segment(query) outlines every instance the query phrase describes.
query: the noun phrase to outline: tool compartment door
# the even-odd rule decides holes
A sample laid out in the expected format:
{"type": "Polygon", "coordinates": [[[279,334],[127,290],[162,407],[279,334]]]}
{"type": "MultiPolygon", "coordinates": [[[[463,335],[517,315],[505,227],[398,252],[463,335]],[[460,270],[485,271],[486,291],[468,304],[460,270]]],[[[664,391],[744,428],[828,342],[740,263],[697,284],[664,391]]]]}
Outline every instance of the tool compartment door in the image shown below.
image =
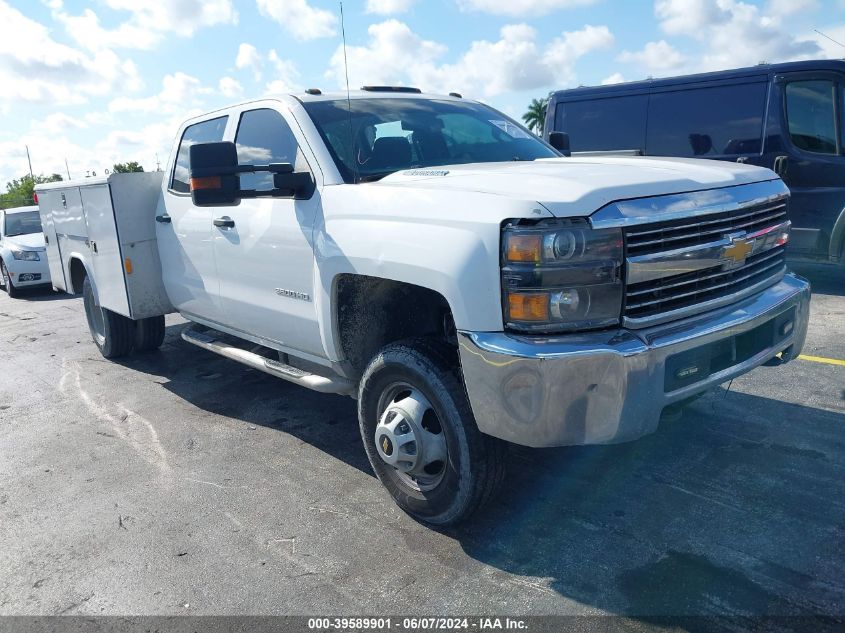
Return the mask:
{"type": "Polygon", "coordinates": [[[130,313],[118,232],[115,221],[110,188],[108,184],[80,187],[87,228],[91,263],[97,296],[100,306],[118,314],[129,317],[130,313]]]}
{"type": "Polygon", "coordinates": [[[51,190],[39,192],[39,209],[45,241],[48,264],[52,286],[59,290],[67,290],[67,286],[56,227],[55,217],[58,207],[62,204],[60,191],[51,190]]]}

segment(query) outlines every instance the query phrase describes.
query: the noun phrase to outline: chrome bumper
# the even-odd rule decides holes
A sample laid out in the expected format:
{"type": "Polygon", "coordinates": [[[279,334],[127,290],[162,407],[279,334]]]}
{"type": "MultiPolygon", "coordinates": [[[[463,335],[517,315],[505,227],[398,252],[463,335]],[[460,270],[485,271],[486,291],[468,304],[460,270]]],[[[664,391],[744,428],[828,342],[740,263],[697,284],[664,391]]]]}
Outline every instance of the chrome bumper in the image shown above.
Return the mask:
{"type": "Polygon", "coordinates": [[[465,384],[480,431],[518,444],[535,447],[615,443],[633,440],[656,430],[662,410],[769,361],[782,352],[781,362],[796,358],[804,345],[809,317],[810,283],[794,274],[787,274],[779,283],[737,304],[681,321],[635,331],[625,329],[550,337],[520,336],[505,333],[459,332],[460,356],[465,384]],[[767,340],[763,334],[771,330],[774,334],[767,340]]]}

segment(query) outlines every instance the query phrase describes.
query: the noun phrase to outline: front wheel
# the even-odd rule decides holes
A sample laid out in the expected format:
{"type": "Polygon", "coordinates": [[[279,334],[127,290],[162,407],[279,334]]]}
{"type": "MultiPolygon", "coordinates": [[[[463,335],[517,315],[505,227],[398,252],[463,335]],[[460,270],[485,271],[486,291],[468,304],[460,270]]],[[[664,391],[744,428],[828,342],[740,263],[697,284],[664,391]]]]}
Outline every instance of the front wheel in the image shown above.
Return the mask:
{"type": "Polygon", "coordinates": [[[0,275],[2,275],[3,284],[6,291],[10,298],[15,298],[19,296],[19,290],[14,286],[9,273],[4,262],[0,259],[0,275]]]}
{"type": "Polygon", "coordinates": [[[125,356],[131,352],[133,344],[134,330],[134,324],[132,320],[101,307],[97,303],[89,278],[86,275],[83,285],[83,300],[87,321],[92,338],[103,356],[109,359],[125,356]]]}
{"type": "Polygon", "coordinates": [[[459,372],[457,356],[453,348],[435,341],[422,339],[388,345],[369,364],[360,383],[358,404],[360,429],[369,460],[377,476],[400,507],[415,518],[436,527],[447,527],[461,522],[491,499],[503,480],[506,448],[505,442],[480,433],[474,419],[459,372]]]}

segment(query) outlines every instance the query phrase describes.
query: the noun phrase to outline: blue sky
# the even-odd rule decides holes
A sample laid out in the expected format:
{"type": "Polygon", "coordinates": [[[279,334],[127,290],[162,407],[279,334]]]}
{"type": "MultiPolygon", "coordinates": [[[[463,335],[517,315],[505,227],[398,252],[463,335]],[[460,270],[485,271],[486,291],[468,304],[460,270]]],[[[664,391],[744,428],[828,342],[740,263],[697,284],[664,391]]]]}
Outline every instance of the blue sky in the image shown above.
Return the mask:
{"type": "MultiPolygon", "coordinates": [[[[137,160],[148,169],[156,168],[156,154],[164,164],[177,126],[187,116],[238,101],[309,87],[336,89],[344,84],[337,1],[327,0],[0,0],[0,184],[28,172],[24,146],[30,145],[34,171],[65,173],[65,158],[74,177],[102,171],[117,161],[137,160]]],[[[345,0],[344,5],[351,84],[400,83],[435,92],[457,91],[519,116],[530,99],[557,88],[630,80],[797,59],[845,57],[845,48],[815,33],[814,28],[845,44],[845,0],[345,0]]]]}

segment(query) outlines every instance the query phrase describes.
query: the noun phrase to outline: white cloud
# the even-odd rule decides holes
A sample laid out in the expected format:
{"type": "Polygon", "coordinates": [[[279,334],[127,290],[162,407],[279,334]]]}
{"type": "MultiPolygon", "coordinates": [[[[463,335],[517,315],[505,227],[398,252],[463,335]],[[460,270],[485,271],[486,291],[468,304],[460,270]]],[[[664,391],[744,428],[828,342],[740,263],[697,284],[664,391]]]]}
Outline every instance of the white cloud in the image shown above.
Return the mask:
{"type": "Polygon", "coordinates": [[[334,12],[312,7],[306,0],[256,0],[259,11],[277,22],[297,39],[303,41],[334,36],[336,32],[335,27],[338,19],[334,12]]]}
{"type": "Polygon", "coordinates": [[[86,101],[88,96],[106,94],[118,87],[128,90],[137,90],[141,86],[137,69],[131,61],[122,60],[113,51],[105,50],[89,54],[55,41],[45,26],[25,16],[4,1],[0,0],[0,85],[4,86],[0,94],[0,108],[7,108],[9,104],[25,102],[46,102],[56,105],[78,104],[86,101]]]}
{"type": "MultiPolygon", "coordinates": [[[[478,94],[490,97],[509,91],[531,90],[567,84],[574,79],[574,66],[577,59],[592,51],[613,44],[613,37],[607,27],[585,26],[582,30],[566,32],[545,46],[538,43],[536,30],[525,24],[507,25],[500,30],[500,39],[494,42],[483,40],[472,42],[470,48],[453,63],[438,63],[448,48],[436,42],[422,39],[404,23],[392,19],[369,27],[370,40],[367,46],[351,46],[347,52],[351,84],[356,87],[365,84],[411,84],[428,91],[445,92],[456,90],[465,94],[478,94]]],[[[338,47],[331,59],[327,76],[344,86],[343,48],[338,47]]]]}
{"type": "Polygon", "coordinates": [[[170,113],[179,112],[192,105],[198,103],[201,95],[206,95],[211,91],[207,88],[203,87],[199,79],[181,72],[177,72],[165,76],[162,81],[162,90],[157,94],[149,97],[136,99],[125,97],[119,97],[109,102],[109,111],[117,113],[123,112],[170,113]]]}
{"type": "Polygon", "coordinates": [[[598,0],[458,0],[458,5],[462,10],[479,11],[500,15],[505,15],[519,17],[544,15],[559,10],[594,4],[598,0]]]}
{"type": "Polygon", "coordinates": [[[109,7],[116,10],[124,10],[132,13],[132,18],[139,26],[158,31],[169,31],[184,36],[191,36],[197,29],[222,24],[236,24],[239,18],[231,0],[145,0],[141,3],[137,0],[105,0],[109,7]]]}
{"type": "Polygon", "coordinates": [[[240,70],[247,69],[252,69],[256,81],[261,80],[262,67],[263,63],[260,55],[255,46],[247,43],[242,43],[239,47],[235,62],[236,68],[240,70]]]}
{"type": "Polygon", "coordinates": [[[126,48],[149,49],[158,44],[166,33],[174,33],[180,36],[191,37],[197,29],[222,24],[236,24],[238,16],[230,0],[147,0],[140,2],[133,0],[105,0],[107,7],[117,11],[126,11],[130,13],[129,19],[112,29],[102,28],[98,15],[92,9],[85,9],[81,15],[72,15],[63,11],[60,3],[54,8],[53,15],[56,20],[63,23],[68,34],[82,46],[91,50],[99,50],[105,48],[126,48]]]}
{"type": "Polygon", "coordinates": [[[642,50],[634,52],[624,51],[619,55],[618,60],[625,63],[635,64],[648,74],[652,72],[660,72],[680,69],[686,62],[686,57],[674,48],[664,40],[653,42],[648,42],[642,50]]]}
{"type": "Polygon", "coordinates": [[[90,125],[85,120],[74,117],[61,112],[56,112],[46,116],[43,120],[33,120],[30,125],[31,131],[47,132],[55,134],[65,133],[69,130],[74,129],[84,129],[90,125]]]}
{"type": "Polygon", "coordinates": [[[151,48],[160,41],[160,33],[126,22],[113,29],[106,29],[101,26],[99,18],[95,12],[90,9],[85,9],[81,15],[74,16],[61,12],[56,12],[54,18],[65,26],[65,30],[77,43],[90,50],[99,50],[119,47],[145,49],[151,48]]]}
{"type": "Polygon", "coordinates": [[[265,93],[285,93],[299,90],[298,78],[300,74],[292,61],[281,58],[275,49],[271,49],[266,56],[259,52],[255,46],[247,43],[242,43],[239,48],[235,64],[236,68],[243,70],[251,70],[255,81],[261,80],[268,65],[271,69],[271,77],[265,87],[265,93]]]}
{"type": "Polygon", "coordinates": [[[699,63],[691,69],[701,71],[722,69],[753,65],[762,61],[778,62],[809,58],[820,55],[821,49],[812,39],[799,39],[792,34],[790,28],[783,23],[783,15],[773,11],[774,5],[765,9],[737,0],[656,0],[655,12],[662,30],[668,34],[688,36],[701,42],[704,52],[699,63]]]}
{"type": "MultiPolygon", "coordinates": [[[[371,25],[368,30],[370,40],[368,46],[348,46],[347,53],[350,82],[354,88],[366,84],[395,84],[405,82],[414,75],[415,69],[433,64],[436,59],[446,52],[446,47],[432,41],[424,40],[417,35],[404,23],[393,19],[371,25]]],[[[338,46],[330,61],[330,69],[327,74],[335,79],[340,87],[345,85],[344,62],[344,54],[342,46],[338,46]]]]}
{"type": "Polygon", "coordinates": [[[274,94],[300,91],[300,87],[297,80],[299,73],[295,65],[292,61],[281,59],[274,48],[269,53],[267,58],[274,69],[274,78],[266,86],[265,91],[269,94],[274,94]]]}
{"type": "Polygon", "coordinates": [[[812,11],[818,8],[818,4],[817,0],[770,0],[769,5],[769,12],[778,15],[786,16],[804,12],[812,11]]]}
{"type": "Polygon", "coordinates": [[[243,93],[243,87],[238,81],[231,77],[222,77],[218,83],[218,89],[225,97],[234,98],[241,96],[243,93]]]}
{"type": "Polygon", "coordinates": [[[626,81],[623,75],[617,72],[607,77],[601,81],[601,85],[608,85],[622,83],[626,81]]]}
{"type": "Polygon", "coordinates": [[[409,10],[416,0],[367,0],[366,9],[366,13],[373,14],[378,14],[385,15],[403,13],[409,10]]]}

